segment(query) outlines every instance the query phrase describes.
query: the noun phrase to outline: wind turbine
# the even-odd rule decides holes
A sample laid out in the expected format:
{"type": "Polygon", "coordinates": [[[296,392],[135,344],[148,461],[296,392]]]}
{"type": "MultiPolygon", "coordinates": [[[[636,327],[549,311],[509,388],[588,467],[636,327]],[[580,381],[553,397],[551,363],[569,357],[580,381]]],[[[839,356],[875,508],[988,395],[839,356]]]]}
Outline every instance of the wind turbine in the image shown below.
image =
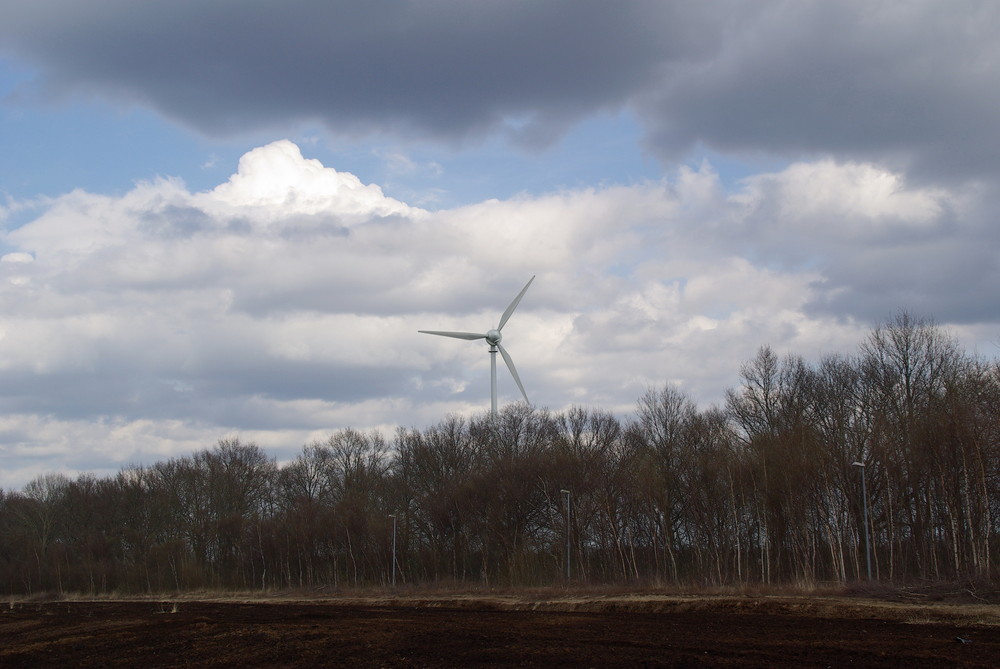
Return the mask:
{"type": "Polygon", "coordinates": [[[496,354],[498,349],[523,396],[526,403],[530,403],[510,355],[501,344],[502,337],[501,330],[507,322],[536,276],[532,276],[527,283],[510,304],[503,313],[496,328],[489,330],[485,333],[481,333],[419,330],[420,333],[470,340],[485,339],[490,346],[489,350],[491,359],[491,415],[495,418],[497,411],[497,389],[496,354]]]}

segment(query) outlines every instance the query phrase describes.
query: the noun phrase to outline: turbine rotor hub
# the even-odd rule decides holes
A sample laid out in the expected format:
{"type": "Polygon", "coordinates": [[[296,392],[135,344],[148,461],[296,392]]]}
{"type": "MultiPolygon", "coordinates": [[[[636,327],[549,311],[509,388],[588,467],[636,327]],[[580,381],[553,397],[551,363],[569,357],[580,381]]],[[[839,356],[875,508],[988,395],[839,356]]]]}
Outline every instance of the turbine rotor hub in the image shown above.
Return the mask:
{"type": "Polygon", "coordinates": [[[502,335],[500,331],[496,329],[490,329],[486,334],[486,342],[492,346],[499,344],[502,339],[502,335]]]}

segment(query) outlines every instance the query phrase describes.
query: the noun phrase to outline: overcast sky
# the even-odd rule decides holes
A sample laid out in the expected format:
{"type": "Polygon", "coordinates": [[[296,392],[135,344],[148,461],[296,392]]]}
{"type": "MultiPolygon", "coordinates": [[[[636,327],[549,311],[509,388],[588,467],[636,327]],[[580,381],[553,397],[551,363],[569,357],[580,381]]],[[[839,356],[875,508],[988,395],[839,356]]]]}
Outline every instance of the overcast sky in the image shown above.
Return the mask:
{"type": "MultiPolygon", "coordinates": [[[[627,415],[646,387],[674,384],[707,409],[738,383],[739,367],[763,345],[812,360],[829,353],[852,353],[874,325],[903,309],[944,325],[969,352],[995,358],[1000,340],[1000,39],[1000,3],[985,1],[694,2],[577,0],[288,0],[268,3],[239,0],[0,0],[0,487],[15,489],[44,472],[112,474],[123,466],[189,454],[230,435],[258,442],[281,461],[339,428],[427,427],[451,414],[476,415],[489,407],[489,359],[486,344],[416,334],[418,329],[486,331],[532,275],[537,277],[502,334],[532,403],[557,411],[577,404],[627,415]]],[[[521,396],[500,362],[499,391],[502,404],[521,396]]]]}

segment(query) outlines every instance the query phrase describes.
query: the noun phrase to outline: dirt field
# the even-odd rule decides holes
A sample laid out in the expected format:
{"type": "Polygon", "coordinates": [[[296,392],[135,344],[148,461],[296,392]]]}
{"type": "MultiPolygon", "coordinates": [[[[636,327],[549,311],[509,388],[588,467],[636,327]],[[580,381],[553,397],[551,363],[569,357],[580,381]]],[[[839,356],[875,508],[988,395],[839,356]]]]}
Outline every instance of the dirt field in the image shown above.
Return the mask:
{"type": "Polygon", "coordinates": [[[997,606],[914,605],[852,599],[785,597],[608,597],[536,599],[472,596],[444,598],[383,598],[280,601],[218,600],[13,602],[0,608],[0,667],[318,667],[595,667],[618,666],[653,667],[712,666],[741,667],[997,667],[1000,663],[1000,613],[997,606]]]}

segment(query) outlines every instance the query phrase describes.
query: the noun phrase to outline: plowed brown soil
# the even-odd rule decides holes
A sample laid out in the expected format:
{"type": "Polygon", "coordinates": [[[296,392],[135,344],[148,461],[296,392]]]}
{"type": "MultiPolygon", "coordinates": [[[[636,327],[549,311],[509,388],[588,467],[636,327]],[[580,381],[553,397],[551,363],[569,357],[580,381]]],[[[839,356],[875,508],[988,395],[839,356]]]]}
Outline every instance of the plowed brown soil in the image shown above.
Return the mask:
{"type": "Polygon", "coordinates": [[[543,601],[471,597],[446,599],[387,599],[308,601],[84,601],[16,602],[0,608],[0,667],[322,667],[611,667],[723,667],[1000,667],[1000,631],[995,607],[916,607],[842,600],[794,598],[676,598],[566,599],[543,601]]]}

